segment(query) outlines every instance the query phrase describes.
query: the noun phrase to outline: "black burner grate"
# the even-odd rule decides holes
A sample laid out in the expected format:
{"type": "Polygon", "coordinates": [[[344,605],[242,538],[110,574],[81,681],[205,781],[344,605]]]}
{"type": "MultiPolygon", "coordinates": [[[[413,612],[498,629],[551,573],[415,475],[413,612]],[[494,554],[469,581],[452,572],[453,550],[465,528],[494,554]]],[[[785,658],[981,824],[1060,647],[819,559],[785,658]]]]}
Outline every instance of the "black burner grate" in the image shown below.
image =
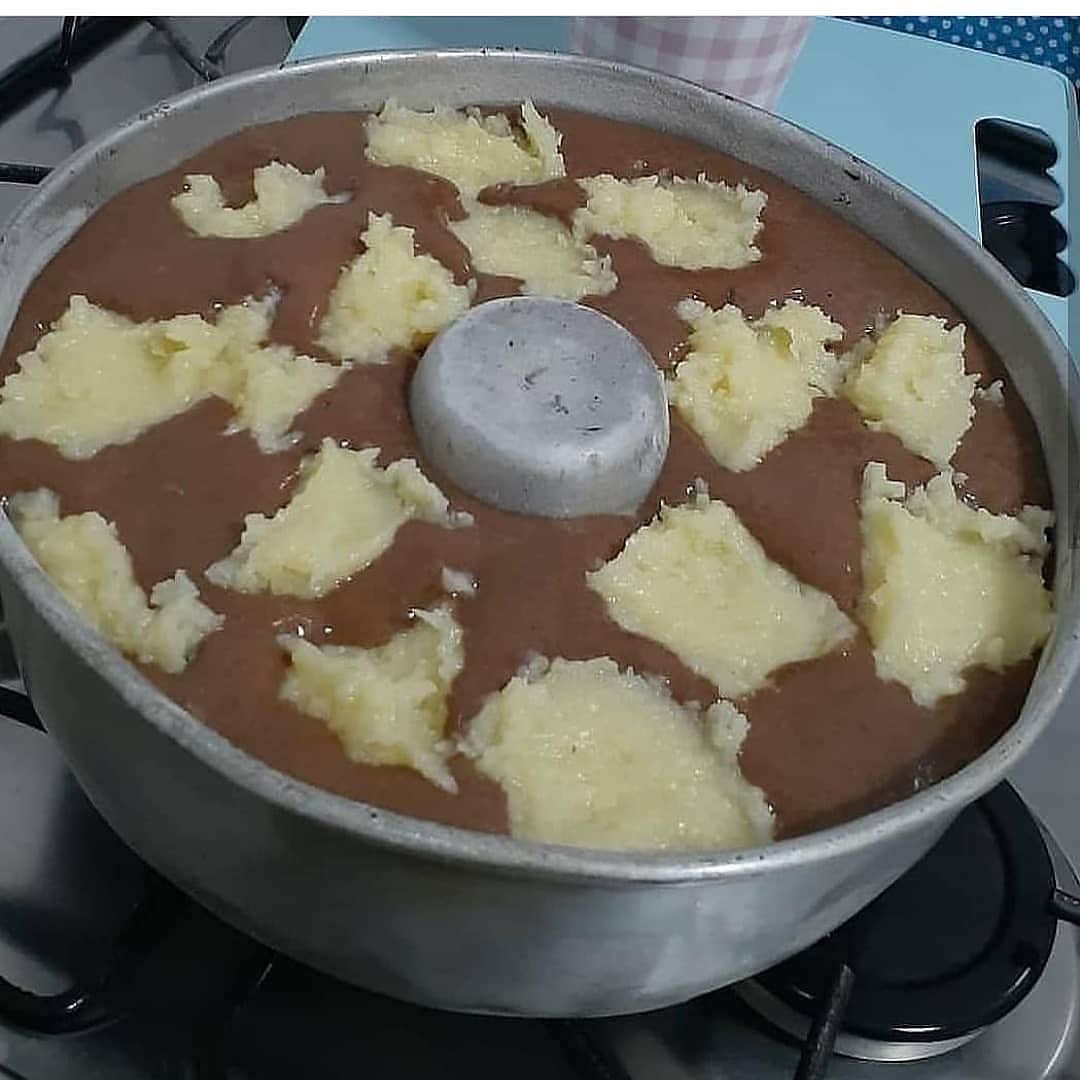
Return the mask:
{"type": "MultiPolygon", "coordinates": [[[[70,82],[73,72],[140,23],[140,18],[72,17],[62,18],[59,31],[43,45],[0,72],[0,123],[46,90],[64,89],[70,82]]],[[[253,17],[243,17],[232,21],[201,53],[188,39],[177,18],[149,17],[147,21],[198,76],[209,83],[225,75],[225,58],[230,45],[240,32],[253,21],[253,17]]],[[[34,185],[44,179],[51,169],[34,163],[0,162],[0,182],[34,185]]],[[[302,18],[290,18],[286,20],[291,36],[295,39],[306,20],[302,18]]]]}
{"type": "Polygon", "coordinates": [[[40,47],[0,72],[0,122],[22,108],[25,104],[45,91],[64,87],[70,82],[71,73],[137,24],[139,20],[134,18],[64,17],[59,32],[40,47]]]}
{"type": "Polygon", "coordinates": [[[837,1035],[852,1036],[869,1044],[912,1046],[911,1057],[924,1057],[959,1044],[1012,1011],[1035,986],[1051,953],[1058,919],[1080,923],[1080,900],[1056,888],[1053,864],[1037,822],[1010,784],[1003,783],[961,814],[933,849],[911,870],[849,922],[805,952],[757,977],[747,1000],[768,1010],[770,1001],[814,1021],[796,1080],[823,1078],[837,1035]]]}

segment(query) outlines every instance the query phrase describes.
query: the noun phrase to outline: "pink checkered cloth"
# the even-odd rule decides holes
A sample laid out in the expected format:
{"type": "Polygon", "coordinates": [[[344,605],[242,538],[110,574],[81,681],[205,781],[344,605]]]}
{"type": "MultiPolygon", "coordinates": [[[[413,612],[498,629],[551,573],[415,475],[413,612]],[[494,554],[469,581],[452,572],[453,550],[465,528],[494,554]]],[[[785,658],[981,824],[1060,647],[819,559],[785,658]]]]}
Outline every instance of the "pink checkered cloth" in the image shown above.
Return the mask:
{"type": "Polygon", "coordinates": [[[711,17],[579,17],[571,19],[570,51],[659,70],[724,92],[769,109],[774,105],[805,40],[811,21],[808,17],[763,17],[719,16],[711,17]]]}

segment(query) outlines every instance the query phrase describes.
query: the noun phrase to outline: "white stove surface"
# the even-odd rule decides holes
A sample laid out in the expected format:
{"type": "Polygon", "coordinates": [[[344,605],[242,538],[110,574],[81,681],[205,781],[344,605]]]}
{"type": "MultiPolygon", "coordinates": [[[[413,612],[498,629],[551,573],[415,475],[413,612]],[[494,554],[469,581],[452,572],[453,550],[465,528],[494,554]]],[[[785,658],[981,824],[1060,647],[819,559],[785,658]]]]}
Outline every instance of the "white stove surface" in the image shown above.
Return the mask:
{"type": "MultiPolygon", "coordinates": [[[[143,1015],[89,1035],[46,1040],[0,1029],[0,1075],[35,1080],[302,1077],[306,1080],[361,1075],[374,1079],[422,1076],[561,1080],[583,1075],[558,1047],[566,1032],[542,1023],[456,1016],[420,1009],[348,989],[281,959],[275,962],[256,993],[232,1015],[224,1034],[213,1003],[230,995],[230,979],[250,976],[265,960],[259,948],[196,909],[189,911],[160,966],[165,975],[142,995],[143,1015]],[[183,1053],[174,1053],[178,1030],[183,1053]]],[[[90,810],[46,737],[0,718],[0,925],[0,973],[42,993],[62,988],[125,920],[143,890],[141,868],[90,810]]],[[[584,1026],[618,1063],[596,1076],[635,1080],[765,1080],[792,1076],[799,1051],[756,1024],[730,992],[720,992],[682,1007],[634,1018],[591,1022],[584,1026]]],[[[77,72],[66,90],[48,92],[0,124],[0,160],[53,166],[90,138],[148,105],[194,84],[197,78],[150,27],[142,24],[77,72]]],[[[1045,977],[1017,1011],[966,1047],[938,1060],[900,1066],[836,1059],[828,1074],[838,1080],[1050,1080],[1080,1080],[1080,1037],[1076,1034],[1080,958],[1075,931],[1063,928],[1045,977]]],[[[1053,725],[1011,777],[1074,866],[1080,866],[1080,686],[1073,687],[1053,725]]],[[[227,69],[233,71],[282,61],[291,43],[283,19],[259,18],[238,35],[228,54],[227,69]]],[[[0,70],[58,31],[60,19],[0,17],[0,70]]],[[[202,48],[233,20],[225,18],[179,19],[191,42],[202,48]]],[[[0,182],[0,226],[30,189],[0,182]]]]}

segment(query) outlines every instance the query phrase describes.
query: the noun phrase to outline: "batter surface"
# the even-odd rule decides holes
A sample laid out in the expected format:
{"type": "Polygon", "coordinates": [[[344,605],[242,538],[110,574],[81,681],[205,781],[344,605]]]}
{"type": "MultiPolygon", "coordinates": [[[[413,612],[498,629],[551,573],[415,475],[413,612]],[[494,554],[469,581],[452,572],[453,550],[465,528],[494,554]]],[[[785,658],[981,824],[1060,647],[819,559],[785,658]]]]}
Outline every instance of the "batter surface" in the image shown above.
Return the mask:
{"type": "MultiPolygon", "coordinates": [[[[87,461],[70,461],[41,441],[0,439],[0,489],[5,495],[46,486],[59,494],[64,515],[93,509],[115,524],[144,590],[182,568],[198,583],[202,601],[226,618],[180,675],[141,668],[159,687],[233,742],[289,774],[347,796],[398,811],[481,830],[508,828],[503,791],[459,753],[449,761],[459,792],[450,795],[407,768],[353,764],[329,729],[278,698],[287,661],[276,638],[301,630],[310,642],[376,646],[409,625],[408,612],[444,603],[443,567],[472,574],[479,588],[451,602],[466,643],[466,665],[452,686],[448,734],[461,732],[489,695],[509,682],[531,653],[577,660],[609,655],[622,667],[664,677],[678,702],[712,703],[716,689],[661,646],[619,629],[585,579],[665,502],[683,504],[697,476],[736,512],[773,560],[827,594],[854,620],[860,585],[859,493],[866,462],[884,462],[891,477],[910,485],[926,482],[937,470],[889,434],[871,432],[846,399],[819,398],[809,421],[746,473],[724,470],[673,413],[670,451],[661,479],[635,518],[601,517],[559,521],[508,514],[469,497],[421,457],[408,420],[405,396],[417,357],[399,352],[388,363],[356,365],[293,422],[302,439],[283,453],[264,454],[248,433],[225,434],[232,410],[215,398],[87,461]],[[417,519],[402,525],[392,546],[369,568],[320,600],[228,591],[204,579],[205,569],[235,546],[246,513],[272,514],[286,503],[301,460],[326,438],[382,449],[380,464],[411,456],[476,527],[451,531],[417,519]]],[[[373,211],[414,229],[417,247],[449,267],[459,285],[476,276],[479,300],[517,293],[517,280],[470,273],[468,253],[445,222],[465,216],[453,186],[438,178],[365,160],[363,114],[314,114],[243,131],[116,198],[94,216],[31,285],[0,359],[5,378],[76,294],[136,320],[214,311],[275,287],[282,293],[269,338],[318,359],[334,360],[317,342],[327,300],[373,211]],[[276,158],[308,174],[325,167],[325,191],[349,201],[316,205],[288,230],[249,240],[206,238],[192,234],[169,203],[189,173],[212,173],[232,207],[253,199],[252,171],[276,158]]],[[[688,328],[676,315],[677,302],[694,295],[713,308],[732,302],[755,318],[772,302],[794,297],[819,306],[846,330],[845,349],[867,332],[880,312],[906,311],[961,318],[945,298],[874,241],[767,173],[692,143],[635,126],[554,110],[547,115],[562,134],[567,177],[533,187],[487,189],[481,201],[530,206],[569,222],[585,198],[573,178],[608,173],[624,178],[663,172],[740,182],[768,193],[758,263],[736,270],[688,271],[657,265],[639,242],[594,236],[589,241],[618,274],[614,292],[585,300],[635,333],[665,371],[685,353],[688,328]]],[[[778,836],[803,833],[884,805],[954,771],[988,747],[1015,719],[1033,673],[1033,660],[996,673],[972,670],[966,691],[924,710],[901,685],[880,681],[862,629],[849,646],[779,671],[770,686],[736,703],[751,723],[740,764],[776,809],[778,836]]],[[[1003,406],[977,397],[975,418],[952,461],[978,504],[996,513],[1017,513],[1024,504],[1049,506],[1048,488],[1035,427],[997,359],[969,326],[964,360],[983,388],[1005,379],[1003,406]]]]}

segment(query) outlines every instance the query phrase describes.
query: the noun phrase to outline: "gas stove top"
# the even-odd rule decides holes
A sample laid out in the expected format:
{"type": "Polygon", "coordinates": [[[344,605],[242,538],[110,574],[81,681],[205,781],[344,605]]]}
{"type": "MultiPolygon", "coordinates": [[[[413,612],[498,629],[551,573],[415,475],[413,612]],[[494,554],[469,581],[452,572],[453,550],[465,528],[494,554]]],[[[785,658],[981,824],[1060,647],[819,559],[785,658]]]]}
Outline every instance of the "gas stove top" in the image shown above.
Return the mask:
{"type": "MultiPolygon", "coordinates": [[[[578,1022],[536,1021],[455,1015],[413,1006],[351,988],[279,956],[218,921],[142,866],[95,815],[26,705],[9,692],[0,726],[0,820],[14,824],[0,835],[0,973],[15,986],[32,988],[34,998],[0,985],[0,1066],[0,1075],[33,1080],[255,1080],[280,1077],[337,1080],[358,1074],[374,1080],[419,1076],[564,1080],[668,1080],[895,1079],[898,1060],[908,1080],[1077,1080],[1080,1070],[1080,935],[1065,920],[1056,925],[1038,882],[1038,861],[1047,851],[1058,887],[1075,893],[1079,885],[1059,847],[1039,842],[1038,828],[1015,793],[1003,786],[958,821],[931,855],[863,915],[810,952],[750,982],[650,1015],[578,1022]],[[855,982],[840,985],[848,1000],[838,1009],[858,1030],[840,1032],[837,1050],[879,1060],[833,1056],[811,1064],[804,1049],[809,1020],[790,1003],[802,993],[815,1014],[829,996],[833,959],[849,957],[855,982]],[[847,954],[843,935],[859,936],[859,948],[847,954]]],[[[1075,919],[1076,911],[1062,892],[1060,913],[1075,919]]]]}
{"type": "MultiPolygon", "coordinates": [[[[1029,806],[1039,815],[1044,836],[1007,787],[966,815],[924,865],[905,877],[867,919],[887,929],[869,952],[860,920],[794,961],[754,981],[672,1008],[641,1016],[570,1023],[460,1016],[408,1005],[342,985],[279,956],[221,923],[153,875],[116,839],[89,806],[22,696],[6,642],[0,633],[0,821],[0,975],[32,998],[0,983],[0,1014],[21,1020],[21,1028],[0,1023],[0,1075],[35,1080],[124,1080],[385,1077],[520,1077],[524,1080],[772,1080],[778,1078],[949,1080],[1080,1080],[1080,939],[1071,924],[1054,924],[1040,892],[1035,924],[1011,921],[1043,859],[1061,890],[1078,891],[1069,863],[1080,866],[1080,816],[1074,778],[1080,773],[1079,690],[1074,688],[1055,723],[1012,778],[1029,806]],[[949,868],[990,839],[995,852],[1026,852],[1018,873],[1000,876],[993,856],[953,879],[949,868]],[[1002,814],[1018,828],[1024,842],[1000,846],[1002,814]],[[880,1009],[905,985],[908,1013],[880,1009]],[[926,1013],[926,1000],[951,994],[953,1009],[926,1013]],[[909,946],[893,918],[918,926],[909,946]],[[824,1054],[834,1036],[838,1050],[879,1060],[824,1054]],[[984,1011],[958,1020],[977,998],[984,1011]],[[835,1030],[844,1015],[853,1031],[835,1030]]],[[[155,28],[135,20],[93,30],[100,40],[77,39],[88,30],[57,19],[6,18],[0,41],[0,162],[50,167],[99,131],[212,73],[281,62],[292,44],[286,19],[179,19],[155,28]],[[25,68],[15,83],[1,73],[39,48],[54,64],[30,94],[25,68]]],[[[27,187],[0,181],[0,223],[26,195],[27,187]]],[[[798,119],[829,135],[829,116],[798,119]]],[[[1059,897],[1059,915],[1075,915],[1067,898],[1059,897]]]]}

